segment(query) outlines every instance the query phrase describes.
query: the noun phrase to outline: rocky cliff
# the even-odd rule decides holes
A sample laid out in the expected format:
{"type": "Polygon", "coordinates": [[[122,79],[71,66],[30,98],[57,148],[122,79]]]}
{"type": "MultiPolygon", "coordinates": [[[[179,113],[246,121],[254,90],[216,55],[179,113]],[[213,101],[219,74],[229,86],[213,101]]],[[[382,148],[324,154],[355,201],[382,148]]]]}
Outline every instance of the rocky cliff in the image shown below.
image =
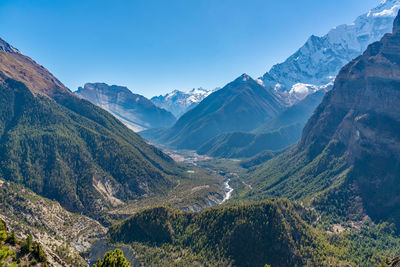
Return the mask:
{"type": "Polygon", "coordinates": [[[338,214],[347,215],[354,213],[366,214],[376,221],[387,220],[400,224],[400,201],[398,194],[400,187],[400,105],[400,16],[394,20],[393,33],[385,35],[381,41],[371,44],[363,54],[346,65],[340,72],[335,82],[334,88],[327,94],[305,127],[301,140],[297,147],[260,167],[253,176],[254,182],[260,185],[262,194],[284,196],[297,199],[312,198],[320,209],[325,210],[336,206],[338,214]]]}
{"type": "Polygon", "coordinates": [[[172,125],[175,121],[175,117],[169,112],[162,108],[158,108],[149,100],[143,96],[133,93],[126,87],[113,85],[111,86],[104,83],[88,83],[81,87],[74,93],[79,97],[85,99],[102,108],[110,112],[130,128],[135,131],[142,131],[150,128],[167,127],[172,125]]]}

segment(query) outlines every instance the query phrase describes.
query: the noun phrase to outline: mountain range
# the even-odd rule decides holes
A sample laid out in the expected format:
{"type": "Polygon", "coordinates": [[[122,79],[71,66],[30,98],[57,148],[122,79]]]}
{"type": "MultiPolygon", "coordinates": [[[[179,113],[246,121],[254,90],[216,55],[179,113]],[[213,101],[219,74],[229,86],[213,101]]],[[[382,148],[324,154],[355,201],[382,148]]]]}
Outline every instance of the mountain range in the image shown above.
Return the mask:
{"type": "Polygon", "coordinates": [[[344,24],[334,28],[325,35],[321,37],[312,35],[303,46],[282,63],[273,66],[270,71],[264,74],[260,79],[266,87],[274,89],[288,105],[290,105],[321,88],[325,89],[331,87],[334,80],[340,69],[351,60],[363,53],[369,44],[379,40],[386,33],[390,32],[392,27],[393,21],[400,7],[400,0],[384,0],[375,8],[357,18],[353,23],[348,25],[344,24]]]}
{"type": "Polygon", "coordinates": [[[1,96],[0,121],[0,175],[2,179],[22,184],[41,195],[58,201],[68,210],[93,214],[118,205],[127,200],[162,191],[174,185],[173,175],[184,176],[174,161],[155,147],[149,145],[139,136],[127,128],[109,113],[85,100],[79,99],[47,70],[9,45],[1,39],[0,64],[0,92],[1,96]]]}
{"type": "Polygon", "coordinates": [[[171,128],[161,131],[146,131],[140,134],[154,142],[165,144],[182,149],[196,149],[212,138],[223,132],[238,131],[250,131],[276,116],[283,108],[283,106],[272,92],[262,86],[245,73],[235,80],[219,90],[213,93],[206,98],[197,106],[183,115],[171,128]]]}
{"type": "Polygon", "coordinates": [[[387,221],[400,225],[399,201],[398,194],[399,189],[400,153],[400,112],[399,108],[400,96],[400,15],[394,20],[393,34],[386,34],[381,40],[370,45],[364,53],[343,67],[336,78],[334,88],[325,97],[305,126],[301,139],[297,146],[277,157],[257,167],[246,183],[252,184],[254,189],[247,193],[249,198],[263,199],[268,196],[277,196],[312,202],[317,209],[324,213],[354,221],[367,216],[376,222],[387,221]]]}
{"type": "MultiPolygon", "coordinates": [[[[269,72],[255,81],[265,89],[269,94],[273,94],[281,107],[277,109],[272,107],[267,117],[259,117],[248,114],[247,119],[237,116],[244,110],[251,110],[252,100],[245,99],[230,101],[237,96],[233,93],[229,97],[225,94],[213,93],[209,96],[215,99],[220,96],[219,102],[223,104],[226,98],[231,108],[215,110],[204,105],[202,111],[193,109],[182,116],[173,127],[168,130],[157,130],[141,133],[145,137],[154,142],[168,145],[176,148],[195,149],[198,153],[219,157],[250,157],[263,150],[278,150],[295,143],[299,140],[303,127],[315,108],[322,99],[323,94],[332,88],[334,79],[341,68],[348,62],[362,53],[369,44],[380,39],[385,33],[390,32],[395,15],[400,8],[400,0],[390,0],[381,2],[379,6],[360,16],[350,25],[342,25],[333,29],[323,37],[311,36],[304,46],[282,63],[273,66],[269,72]],[[230,127],[224,127],[224,122],[215,118],[216,114],[225,121],[231,121],[230,127]],[[251,124],[246,127],[247,121],[251,124]],[[290,124],[284,122],[290,120],[290,124]],[[294,105],[300,101],[299,105],[294,105]],[[231,111],[236,108],[236,112],[231,111]]],[[[158,105],[162,105],[168,97],[158,97],[158,105]]],[[[176,93],[172,93],[170,99],[174,97],[176,93]]]]}
{"type": "MultiPolygon", "coordinates": [[[[211,93],[201,89],[179,97],[179,92],[158,99],[160,104],[177,105],[176,113],[188,109],[176,122],[172,114],[125,87],[99,83],[87,84],[74,94],[47,70],[0,38],[0,209],[0,265],[85,266],[110,248],[120,247],[129,253],[132,264],[151,266],[393,266],[399,263],[400,246],[400,22],[399,1],[385,0],[375,9],[357,19],[355,23],[338,27],[323,37],[312,37],[294,58],[274,67],[261,79],[253,79],[245,73],[222,88],[211,93]],[[200,154],[223,158],[241,158],[255,156],[247,160],[202,158],[190,151],[170,151],[168,155],[143,139],[125,125],[135,129],[149,129],[139,133],[151,141],[179,149],[195,150],[200,154]],[[182,154],[190,164],[175,162],[182,154]],[[390,20],[392,24],[391,32],[383,34],[390,20]]],[[[118,260],[107,252],[103,262],[118,260]]],[[[130,266],[120,253],[121,266],[130,266]]]]}
{"type": "Polygon", "coordinates": [[[285,109],[278,114],[271,120],[261,125],[257,128],[249,132],[230,132],[220,134],[206,142],[196,150],[198,154],[221,158],[241,158],[252,157],[264,151],[278,151],[296,143],[300,139],[303,128],[313,113],[315,109],[320,103],[325,93],[325,90],[319,90],[304,98],[304,99],[285,109]]]}
{"type": "Polygon", "coordinates": [[[190,91],[186,92],[178,91],[180,90],[175,90],[167,94],[153,97],[152,96],[151,100],[155,105],[161,108],[168,110],[178,118],[182,115],[196,106],[205,98],[213,92],[202,88],[195,88],[190,91]]]}
{"type": "Polygon", "coordinates": [[[137,132],[152,128],[165,127],[171,126],[176,120],[174,116],[169,112],[156,106],[149,100],[143,96],[133,93],[126,87],[118,86],[114,85],[110,86],[104,83],[86,83],[83,88],[79,87],[75,94],[79,97],[85,99],[98,106],[108,111],[115,116],[128,127],[137,132]]]}

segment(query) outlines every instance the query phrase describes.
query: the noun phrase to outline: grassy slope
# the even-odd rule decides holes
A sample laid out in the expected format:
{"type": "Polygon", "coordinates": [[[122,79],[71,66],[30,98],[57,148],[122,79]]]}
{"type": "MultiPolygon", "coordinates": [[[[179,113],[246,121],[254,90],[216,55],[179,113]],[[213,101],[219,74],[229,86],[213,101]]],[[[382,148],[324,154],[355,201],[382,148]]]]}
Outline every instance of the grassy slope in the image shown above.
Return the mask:
{"type": "Polygon", "coordinates": [[[0,120],[0,130],[1,176],[5,179],[20,183],[49,198],[55,199],[70,210],[90,212],[112,206],[112,196],[124,200],[145,194],[160,193],[174,185],[173,176],[184,176],[183,170],[170,158],[154,147],[147,144],[137,135],[128,129],[107,112],[87,102],[68,95],[55,96],[55,101],[47,97],[33,95],[23,84],[7,78],[0,86],[1,101],[0,120]],[[99,181],[109,185],[113,188],[104,194],[95,189],[94,184],[99,181]]]}

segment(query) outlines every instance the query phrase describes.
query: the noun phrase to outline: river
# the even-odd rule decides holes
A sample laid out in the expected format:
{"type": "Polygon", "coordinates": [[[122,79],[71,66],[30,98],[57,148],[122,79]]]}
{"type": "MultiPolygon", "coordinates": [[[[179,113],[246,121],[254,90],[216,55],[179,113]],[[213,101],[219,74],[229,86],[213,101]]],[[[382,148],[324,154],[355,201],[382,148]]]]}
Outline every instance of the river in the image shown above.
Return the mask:
{"type": "Polygon", "coordinates": [[[229,181],[230,183],[230,179],[227,179],[224,183],[225,188],[224,191],[225,195],[223,199],[220,204],[224,203],[225,202],[231,198],[232,194],[232,192],[235,190],[230,186],[229,181]]]}

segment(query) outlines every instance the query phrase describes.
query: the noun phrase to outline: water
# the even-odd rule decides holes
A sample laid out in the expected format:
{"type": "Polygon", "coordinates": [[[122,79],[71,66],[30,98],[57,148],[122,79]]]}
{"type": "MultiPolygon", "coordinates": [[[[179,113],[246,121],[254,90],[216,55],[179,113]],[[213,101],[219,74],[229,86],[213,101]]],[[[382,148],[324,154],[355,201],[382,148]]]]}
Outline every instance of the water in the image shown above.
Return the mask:
{"type": "Polygon", "coordinates": [[[232,192],[235,190],[229,185],[230,179],[228,179],[224,182],[225,190],[224,188],[225,195],[222,201],[221,200],[221,204],[225,202],[231,198],[232,194],[232,192]]]}

